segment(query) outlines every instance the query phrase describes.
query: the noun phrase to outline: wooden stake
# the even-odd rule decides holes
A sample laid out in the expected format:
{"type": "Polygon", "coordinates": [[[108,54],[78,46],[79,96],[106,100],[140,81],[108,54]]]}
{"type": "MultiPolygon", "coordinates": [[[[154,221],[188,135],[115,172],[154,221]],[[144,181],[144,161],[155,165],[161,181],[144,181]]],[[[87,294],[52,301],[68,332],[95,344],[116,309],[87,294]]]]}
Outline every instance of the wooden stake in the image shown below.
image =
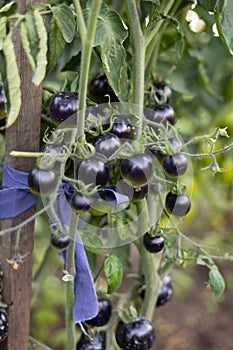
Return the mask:
{"type": "MultiPolygon", "coordinates": [[[[34,221],[23,228],[20,235],[19,248],[19,253],[22,255],[28,254],[22,264],[18,264],[11,265],[5,260],[13,258],[15,252],[16,232],[3,236],[2,241],[2,267],[4,275],[3,283],[4,285],[3,294],[4,302],[8,304],[9,322],[9,328],[8,337],[5,342],[0,344],[0,350],[28,350],[28,344],[30,321],[31,295],[32,265],[32,256],[34,240],[33,234],[34,228],[34,221]]],[[[28,151],[38,151],[39,147],[40,131],[40,117],[41,111],[42,91],[41,87],[36,87],[32,82],[32,72],[21,44],[19,28],[17,29],[14,38],[14,43],[21,81],[22,104],[19,116],[17,120],[6,132],[5,161],[12,167],[18,170],[27,172],[35,165],[35,158],[19,158],[10,156],[11,150],[28,151]]],[[[31,208],[14,219],[3,220],[2,229],[14,226],[20,223],[35,213],[35,208],[31,208]]],[[[26,0],[17,0],[20,13],[26,13],[26,0]]],[[[42,0],[35,0],[34,4],[42,3],[42,0]]]]}

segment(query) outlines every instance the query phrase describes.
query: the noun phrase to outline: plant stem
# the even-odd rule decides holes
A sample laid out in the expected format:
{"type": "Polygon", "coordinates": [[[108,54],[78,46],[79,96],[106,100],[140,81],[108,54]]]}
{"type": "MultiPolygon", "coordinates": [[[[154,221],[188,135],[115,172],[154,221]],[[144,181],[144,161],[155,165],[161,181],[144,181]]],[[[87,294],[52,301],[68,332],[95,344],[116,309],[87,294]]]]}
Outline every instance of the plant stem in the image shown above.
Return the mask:
{"type": "Polygon", "coordinates": [[[75,8],[77,19],[78,27],[80,32],[81,40],[84,41],[86,36],[87,31],[86,26],[82,12],[82,7],[81,9],[80,1],[78,0],[73,0],[73,3],[75,8]]]}
{"type": "Polygon", "coordinates": [[[31,336],[29,336],[29,341],[32,345],[34,349],[35,347],[35,345],[41,349],[46,350],[53,350],[53,349],[43,344],[36,339],[31,336]]]}
{"type": "Polygon", "coordinates": [[[35,157],[37,158],[42,156],[45,154],[42,152],[32,152],[16,151],[11,151],[10,154],[11,156],[18,157],[35,157]]]}
{"type": "Polygon", "coordinates": [[[67,250],[66,261],[66,269],[69,274],[73,276],[73,279],[66,281],[66,319],[67,341],[67,348],[70,350],[76,350],[76,334],[75,325],[73,317],[74,295],[74,288],[75,268],[74,253],[75,249],[75,245],[76,233],[78,222],[78,216],[72,212],[70,222],[70,229],[69,234],[71,239],[70,244],[67,250]]]}
{"type": "MultiPolygon", "coordinates": [[[[145,250],[143,243],[143,237],[141,237],[137,245],[139,252],[141,261],[141,265],[143,269],[144,276],[146,288],[145,293],[145,297],[141,309],[140,314],[144,316],[150,320],[152,320],[157,296],[159,281],[158,275],[157,271],[160,263],[160,257],[161,259],[160,253],[155,260],[155,255],[150,253],[145,250]]],[[[139,202],[137,205],[137,211],[138,217],[140,214],[139,229],[142,233],[148,225],[150,219],[149,218],[147,208],[143,209],[143,203],[139,202]],[[147,212],[142,216],[142,210],[147,212]]]]}
{"type": "MultiPolygon", "coordinates": [[[[79,114],[77,120],[77,138],[80,142],[84,141],[85,110],[86,106],[86,101],[88,78],[92,49],[98,16],[102,4],[102,0],[97,0],[93,2],[89,14],[88,23],[87,28],[85,24],[81,6],[79,0],[73,0],[74,6],[76,11],[77,19],[81,36],[82,44],[81,69],[79,87],[79,114]]],[[[76,350],[76,341],[75,326],[73,318],[74,294],[74,288],[75,266],[74,256],[76,233],[78,222],[78,216],[72,212],[70,223],[70,232],[71,242],[67,250],[66,263],[66,269],[69,274],[73,276],[73,280],[66,281],[66,318],[67,340],[67,348],[70,350],[76,350]]]]}
{"type": "Polygon", "coordinates": [[[2,230],[0,230],[0,237],[4,235],[5,234],[22,229],[23,227],[29,223],[34,220],[40,215],[47,211],[50,208],[51,204],[48,205],[40,210],[30,217],[18,225],[2,230]]]}
{"type": "MultiPolygon", "coordinates": [[[[154,37],[157,33],[162,25],[164,21],[163,19],[160,19],[155,25],[151,31],[146,35],[145,44],[147,48],[148,46],[153,39],[154,37]]],[[[164,6],[161,7],[160,11],[163,15],[167,15],[171,9],[173,5],[178,1],[176,0],[168,0],[170,1],[165,0],[165,2],[164,6]]]]}
{"type": "Polygon", "coordinates": [[[133,79],[132,83],[133,97],[132,102],[137,105],[136,110],[137,115],[139,119],[138,126],[137,124],[136,139],[140,136],[142,132],[143,120],[143,115],[144,93],[144,79],[145,57],[145,42],[141,27],[137,9],[136,2],[135,0],[127,0],[126,3],[127,12],[129,23],[131,40],[133,52],[133,79]]]}
{"type": "Polygon", "coordinates": [[[77,119],[77,140],[83,141],[85,121],[86,96],[87,94],[88,79],[91,57],[92,49],[98,17],[100,11],[101,5],[103,0],[95,0],[92,4],[89,14],[87,28],[83,26],[85,25],[80,4],[79,0],[74,0],[74,3],[77,15],[77,18],[80,29],[82,43],[81,66],[80,78],[79,87],[79,116],[77,119]]]}

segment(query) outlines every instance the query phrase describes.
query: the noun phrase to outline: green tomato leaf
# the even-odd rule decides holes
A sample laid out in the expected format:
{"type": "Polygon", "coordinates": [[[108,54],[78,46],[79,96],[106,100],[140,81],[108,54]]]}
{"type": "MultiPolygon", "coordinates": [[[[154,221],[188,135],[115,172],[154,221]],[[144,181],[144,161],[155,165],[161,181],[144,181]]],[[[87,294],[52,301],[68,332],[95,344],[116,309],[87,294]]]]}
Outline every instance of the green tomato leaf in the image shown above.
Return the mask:
{"type": "Polygon", "coordinates": [[[2,50],[3,41],[6,35],[6,28],[7,18],[5,17],[1,17],[0,20],[0,50],[2,50]]]}
{"type": "Polygon", "coordinates": [[[207,71],[206,68],[203,63],[199,63],[197,67],[198,80],[201,86],[212,96],[218,100],[222,100],[218,93],[213,89],[212,85],[213,85],[211,81],[207,71]]]}
{"type": "Polygon", "coordinates": [[[4,13],[8,12],[10,13],[7,13],[7,16],[14,14],[17,10],[18,5],[17,4],[15,1],[13,1],[9,3],[4,6],[0,9],[0,13],[4,13]]]}
{"type": "Polygon", "coordinates": [[[233,6],[233,1],[231,0],[217,0],[214,10],[217,28],[221,39],[231,54],[232,56],[233,54],[233,24],[232,20],[233,6]]]}
{"type": "Polygon", "coordinates": [[[70,7],[64,4],[60,4],[62,5],[52,7],[52,11],[58,27],[59,27],[62,33],[64,39],[67,43],[71,43],[74,38],[75,34],[76,25],[74,15],[70,7]]]}
{"type": "Polygon", "coordinates": [[[129,237],[129,233],[130,227],[129,229],[128,221],[125,219],[121,220],[121,219],[116,218],[116,223],[117,233],[120,239],[123,240],[127,239],[129,237]]]}
{"type": "Polygon", "coordinates": [[[83,231],[79,230],[79,233],[83,243],[86,249],[91,252],[95,254],[100,254],[102,251],[103,243],[101,239],[94,233],[96,232],[88,231],[83,231]]]}
{"type": "Polygon", "coordinates": [[[54,16],[51,20],[48,36],[48,62],[47,71],[51,71],[55,66],[62,54],[66,43],[64,39],[60,28],[57,24],[57,22],[54,16]]]}
{"type": "Polygon", "coordinates": [[[215,296],[219,296],[224,292],[225,288],[225,282],[222,275],[219,271],[218,267],[216,265],[212,265],[212,266],[209,272],[209,283],[211,290],[215,295],[215,296]]]}
{"type": "Polygon", "coordinates": [[[121,101],[127,101],[127,93],[129,89],[129,83],[126,75],[127,71],[125,67],[126,65],[126,52],[123,43],[128,36],[128,32],[123,23],[119,15],[114,11],[109,10],[107,6],[105,5],[101,8],[101,12],[97,24],[96,32],[94,42],[94,46],[100,46],[100,51],[101,57],[103,64],[104,70],[107,76],[109,84],[113,89],[116,94],[121,101]]]}
{"type": "Polygon", "coordinates": [[[200,256],[199,254],[196,260],[196,264],[199,265],[206,266],[208,267],[213,264],[213,262],[211,258],[207,256],[203,255],[200,254],[200,256]]]}
{"type": "Polygon", "coordinates": [[[113,293],[120,285],[122,281],[123,275],[123,270],[121,262],[117,256],[113,255],[111,255],[106,258],[104,262],[104,272],[106,277],[108,288],[108,293],[113,293]]]}
{"type": "Polygon", "coordinates": [[[21,24],[21,30],[20,30],[22,45],[23,47],[30,65],[31,65],[32,70],[35,71],[36,67],[36,65],[34,59],[34,58],[31,53],[30,43],[28,37],[27,29],[25,24],[23,21],[21,24]]]}
{"type": "Polygon", "coordinates": [[[10,127],[14,123],[18,116],[20,110],[21,104],[21,100],[20,77],[18,69],[14,47],[12,39],[12,32],[7,35],[3,43],[3,52],[5,57],[6,63],[6,71],[8,87],[8,92],[9,94],[7,104],[9,107],[6,128],[10,127]]]}
{"type": "MultiPolygon", "coordinates": [[[[36,65],[36,59],[39,51],[38,42],[39,40],[36,26],[34,14],[31,10],[30,12],[27,13],[25,20],[25,24],[27,32],[27,35],[30,46],[30,53],[36,65]]],[[[27,51],[25,51],[27,55],[27,51]]]]}
{"type": "Polygon", "coordinates": [[[34,12],[35,22],[39,39],[39,51],[36,58],[36,68],[34,72],[33,78],[32,80],[35,85],[39,85],[42,81],[44,78],[46,74],[47,56],[47,34],[43,19],[43,18],[37,9],[34,12]]]}

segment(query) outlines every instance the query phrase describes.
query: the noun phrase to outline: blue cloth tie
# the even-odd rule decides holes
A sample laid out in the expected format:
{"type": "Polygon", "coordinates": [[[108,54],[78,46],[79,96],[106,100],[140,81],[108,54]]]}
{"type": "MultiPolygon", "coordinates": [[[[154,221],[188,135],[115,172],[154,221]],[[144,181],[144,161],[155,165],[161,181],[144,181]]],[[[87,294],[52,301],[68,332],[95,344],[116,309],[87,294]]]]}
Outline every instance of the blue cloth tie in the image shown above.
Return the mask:
{"type": "MultiPolygon", "coordinates": [[[[75,301],[73,309],[74,322],[77,323],[90,319],[96,316],[98,312],[98,301],[92,276],[84,247],[78,232],[76,233],[75,248],[75,267],[76,271],[74,281],[74,289],[75,301]]],[[[4,162],[3,167],[3,175],[2,186],[0,189],[0,219],[6,219],[15,217],[22,213],[37,203],[38,197],[31,193],[28,186],[28,173],[19,171],[12,168],[4,162]]],[[[74,192],[73,186],[69,183],[62,183],[59,188],[58,195],[54,207],[56,213],[60,220],[62,227],[69,226],[72,211],[68,201],[74,192]]],[[[100,196],[113,205],[127,204],[129,201],[128,197],[117,192],[115,186],[106,186],[104,189],[100,190],[100,196]]],[[[65,263],[66,263],[66,251],[60,251],[65,263]]],[[[51,219],[51,223],[55,224],[55,220],[51,219]]]]}

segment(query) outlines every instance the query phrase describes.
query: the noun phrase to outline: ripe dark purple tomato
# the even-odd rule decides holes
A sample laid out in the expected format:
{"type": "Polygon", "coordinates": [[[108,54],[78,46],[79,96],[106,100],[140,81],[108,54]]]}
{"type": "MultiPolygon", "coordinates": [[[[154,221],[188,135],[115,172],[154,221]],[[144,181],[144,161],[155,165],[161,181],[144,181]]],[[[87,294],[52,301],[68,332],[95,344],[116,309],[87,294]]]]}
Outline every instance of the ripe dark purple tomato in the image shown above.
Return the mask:
{"type": "Polygon", "coordinates": [[[172,155],[166,155],[162,160],[162,166],[166,173],[168,175],[172,177],[179,177],[185,174],[188,168],[188,161],[186,156],[180,153],[176,153],[172,155]]]}
{"type": "MultiPolygon", "coordinates": [[[[162,104],[160,105],[150,106],[149,108],[154,111],[150,111],[148,114],[147,118],[152,121],[158,123],[168,124],[166,123],[168,122],[173,125],[175,124],[175,114],[174,110],[170,105],[166,104],[162,104]]],[[[158,130],[158,127],[156,126],[152,127],[156,130],[158,130]]]]}
{"type": "Polygon", "coordinates": [[[94,101],[99,104],[103,103],[107,103],[109,101],[109,97],[107,95],[111,96],[110,97],[110,101],[113,102],[117,102],[119,101],[113,90],[110,86],[108,82],[108,80],[105,73],[104,72],[100,72],[92,79],[89,85],[89,97],[94,101]]]}
{"type": "Polygon", "coordinates": [[[77,214],[81,214],[90,210],[92,203],[92,201],[90,197],[82,194],[80,193],[75,193],[71,198],[70,203],[72,210],[77,214]]]}
{"type": "Polygon", "coordinates": [[[39,196],[40,195],[49,195],[53,193],[56,189],[58,184],[58,178],[56,174],[53,170],[45,170],[39,169],[36,167],[29,172],[28,177],[28,184],[30,191],[34,194],[39,196]]]}
{"type": "Polygon", "coordinates": [[[165,241],[163,236],[159,235],[151,236],[148,232],[144,234],[143,239],[143,244],[146,250],[151,253],[157,253],[161,251],[164,247],[165,241]]]}
{"type": "MultiPolygon", "coordinates": [[[[114,120],[112,126],[111,133],[115,134],[117,137],[124,141],[130,140],[132,136],[132,125],[124,118],[120,116],[114,116],[114,120]]],[[[108,123],[106,127],[108,128],[110,125],[110,123],[108,123]]]]}
{"type": "Polygon", "coordinates": [[[111,133],[107,133],[109,132],[103,134],[98,137],[94,144],[96,152],[97,153],[103,154],[104,156],[108,158],[112,156],[120,147],[121,146],[121,142],[117,136],[111,133]]]}
{"type": "Polygon", "coordinates": [[[153,174],[153,163],[151,158],[149,155],[142,153],[136,155],[123,160],[121,163],[121,174],[124,179],[134,186],[140,186],[145,185],[149,181],[153,174]]]}
{"type": "Polygon", "coordinates": [[[149,350],[151,349],[156,337],[156,334],[153,325],[149,320],[144,317],[138,316],[133,322],[125,323],[122,321],[119,322],[116,328],[115,334],[115,338],[118,345],[122,350],[149,350]]]}
{"type": "Polygon", "coordinates": [[[104,161],[102,155],[100,158],[97,154],[92,157],[81,161],[76,170],[76,175],[77,179],[82,181],[86,184],[92,184],[95,186],[99,185],[100,186],[105,186],[108,182],[110,178],[110,172],[108,164],[104,161]]]}
{"type": "Polygon", "coordinates": [[[56,122],[60,123],[72,116],[73,114],[77,112],[78,108],[78,93],[74,92],[68,92],[64,91],[58,93],[53,96],[50,102],[49,107],[49,114],[52,120],[56,121],[56,122]]]}
{"type": "Polygon", "coordinates": [[[107,299],[103,298],[98,300],[98,313],[93,319],[89,320],[86,321],[87,324],[93,327],[101,327],[107,324],[111,316],[111,313],[112,309],[110,301],[107,299]]]}
{"type": "Polygon", "coordinates": [[[76,346],[76,350],[106,350],[106,332],[104,331],[102,331],[98,333],[97,334],[92,341],[88,338],[82,333],[82,335],[76,346]]]}
{"type": "Polygon", "coordinates": [[[191,207],[191,201],[189,197],[185,194],[177,194],[170,192],[168,192],[167,196],[166,194],[165,204],[167,211],[171,214],[178,217],[182,217],[184,216],[190,211],[191,207]]]}
{"type": "Polygon", "coordinates": [[[51,244],[56,248],[60,250],[62,250],[66,249],[69,245],[71,240],[69,236],[64,234],[60,232],[56,233],[58,234],[52,233],[51,234],[51,244]]]}
{"type": "MultiPolygon", "coordinates": [[[[166,151],[166,147],[164,143],[162,143],[160,147],[157,145],[154,146],[147,149],[146,148],[146,153],[148,154],[152,153],[153,156],[160,162],[162,162],[163,158],[167,156],[166,151]]],[[[168,145],[174,150],[172,151],[177,151],[182,144],[180,140],[174,137],[172,137],[168,139],[168,145]],[[169,144],[170,142],[170,146],[169,144]]]]}
{"type": "Polygon", "coordinates": [[[0,310],[0,343],[4,341],[7,338],[8,334],[9,323],[8,322],[8,314],[6,309],[1,307],[0,310]]]}
{"type": "Polygon", "coordinates": [[[173,285],[171,277],[167,275],[162,280],[159,287],[158,296],[156,304],[156,307],[162,306],[164,305],[172,298],[173,294],[173,285]]]}

